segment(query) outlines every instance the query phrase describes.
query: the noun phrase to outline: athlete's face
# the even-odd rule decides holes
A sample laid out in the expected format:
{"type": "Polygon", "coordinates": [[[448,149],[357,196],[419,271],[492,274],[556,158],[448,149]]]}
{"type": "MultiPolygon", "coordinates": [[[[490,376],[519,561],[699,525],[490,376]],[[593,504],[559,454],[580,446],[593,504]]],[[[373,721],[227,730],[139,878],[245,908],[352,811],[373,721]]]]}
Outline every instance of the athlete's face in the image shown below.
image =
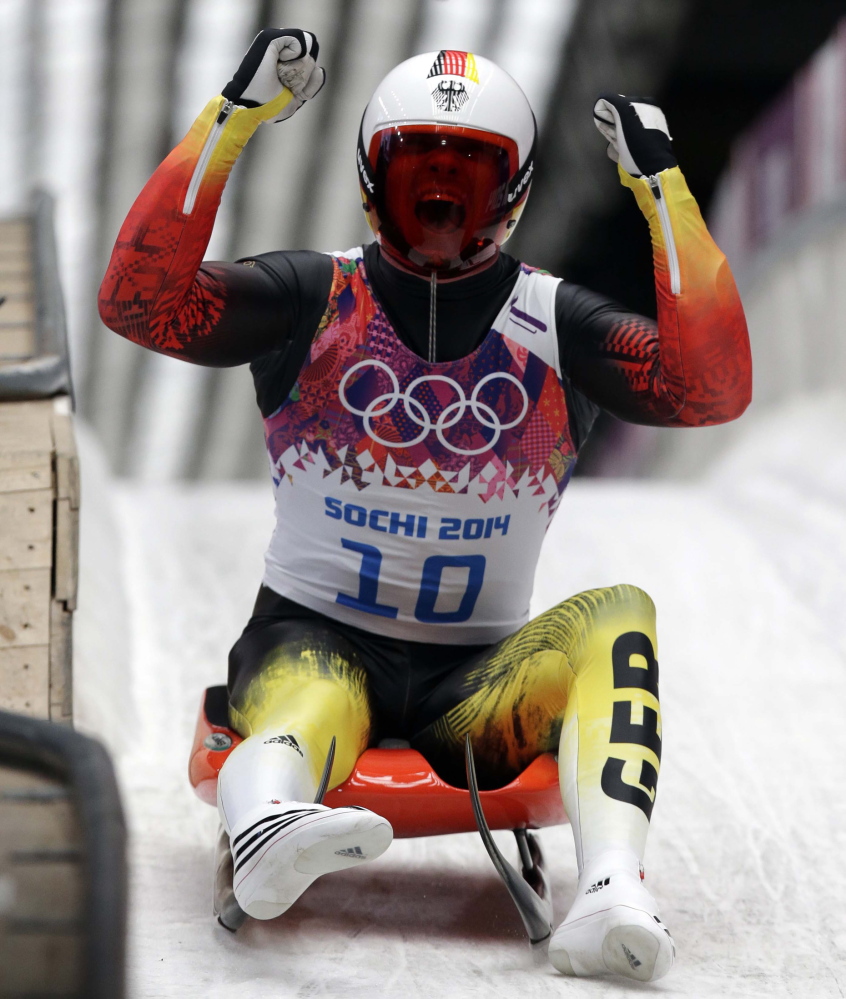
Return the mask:
{"type": "Polygon", "coordinates": [[[406,243],[436,266],[442,266],[458,257],[477,233],[488,225],[500,206],[509,174],[509,151],[503,146],[458,134],[430,129],[424,132],[391,132],[380,149],[383,167],[384,202],[380,214],[390,227],[397,229],[406,243]]]}

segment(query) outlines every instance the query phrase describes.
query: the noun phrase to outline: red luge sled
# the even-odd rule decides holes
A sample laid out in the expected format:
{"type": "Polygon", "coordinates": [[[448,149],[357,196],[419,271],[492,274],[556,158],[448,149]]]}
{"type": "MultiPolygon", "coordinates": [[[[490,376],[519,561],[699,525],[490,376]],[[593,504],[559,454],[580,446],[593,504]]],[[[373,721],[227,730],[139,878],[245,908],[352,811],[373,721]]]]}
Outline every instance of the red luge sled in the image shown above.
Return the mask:
{"type": "MultiPolygon", "coordinates": [[[[358,805],[372,810],[389,820],[397,838],[438,835],[476,830],[470,792],[450,785],[440,778],[420,753],[410,748],[389,749],[373,748],[363,752],[350,776],[340,785],[326,792],[322,803],[331,807],[358,805]]],[[[525,771],[504,787],[479,793],[490,829],[537,829],[567,822],[559,790],[557,764],[552,754],[547,753],[534,760],[525,771]]],[[[218,774],[229,754],[243,739],[228,726],[228,702],[225,686],[207,688],[199,713],[189,767],[190,780],[196,794],[205,802],[215,805],[218,774]]]]}
{"type": "MultiPolygon", "coordinates": [[[[330,807],[361,805],[388,819],[396,837],[428,836],[479,830],[486,847],[519,910],[533,946],[545,942],[551,931],[551,903],[538,842],[527,831],[567,822],[560,794],[557,763],[551,752],[539,756],[512,782],[496,790],[478,791],[469,737],[466,746],[468,789],[454,787],[440,778],[421,754],[411,748],[375,748],[364,751],[351,774],[341,785],[324,792],[334,754],[334,740],[317,800],[330,807]],[[490,835],[490,829],[513,829],[522,861],[522,877],[505,861],[490,835]]],[[[197,795],[208,804],[216,805],[217,777],[230,752],[243,740],[228,724],[228,699],[225,685],[206,689],[199,713],[189,765],[189,779],[197,795]]],[[[231,861],[226,834],[222,833],[218,846],[215,912],[222,925],[234,931],[245,918],[231,892],[231,861]]]]}

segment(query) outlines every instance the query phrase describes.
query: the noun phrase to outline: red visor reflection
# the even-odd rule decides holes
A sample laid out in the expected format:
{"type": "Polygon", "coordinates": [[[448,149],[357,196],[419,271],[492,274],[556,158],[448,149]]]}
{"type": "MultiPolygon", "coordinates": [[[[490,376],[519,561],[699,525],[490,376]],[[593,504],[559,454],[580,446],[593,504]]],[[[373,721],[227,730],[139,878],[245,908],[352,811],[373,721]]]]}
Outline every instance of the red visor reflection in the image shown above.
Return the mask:
{"type": "Polygon", "coordinates": [[[436,267],[446,266],[460,257],[469,246],[494,237],[491,232],[509,209],[506,197],[508,182],[517,167],[516,144],[507,138],[470,129],[445,126],[418,125],[384,130],[373,137],[370,152],[371,163],[375,165],[377,194],[375,200],[382,238],[402,252],[412,251],[412,257],[436,267]]]}

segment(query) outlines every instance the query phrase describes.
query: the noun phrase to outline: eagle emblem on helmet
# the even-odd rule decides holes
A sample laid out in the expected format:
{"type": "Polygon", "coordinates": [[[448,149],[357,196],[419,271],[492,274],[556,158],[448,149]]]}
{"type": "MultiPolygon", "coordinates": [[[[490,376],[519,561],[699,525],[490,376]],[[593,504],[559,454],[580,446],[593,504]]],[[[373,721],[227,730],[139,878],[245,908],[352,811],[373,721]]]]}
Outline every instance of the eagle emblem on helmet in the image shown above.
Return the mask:
{"type": "Polygon", "coordinates": [[[449,80],[441,80],[432,92],[433,100],[438,111],[448,112],[459,111],[469,99],[465,85],[459,81],[449,80]]]}

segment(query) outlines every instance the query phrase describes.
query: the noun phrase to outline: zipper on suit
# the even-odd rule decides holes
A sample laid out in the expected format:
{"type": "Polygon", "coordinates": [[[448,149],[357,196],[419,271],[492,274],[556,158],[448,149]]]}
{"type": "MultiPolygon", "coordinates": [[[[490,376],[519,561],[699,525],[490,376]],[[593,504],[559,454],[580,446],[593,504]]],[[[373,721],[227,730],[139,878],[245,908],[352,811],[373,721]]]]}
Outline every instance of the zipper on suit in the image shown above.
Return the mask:
{"type": "Polygon", "coordinates": [[[226,100],[222,106],[219,114],[206,139],[202,149],[188,187],[182,209],[182,213],[188,215],[193,211],[198,191],[209,162],[228,118],[234,109],[235,105],[232,101],[226,100]]]}
{"type": "Polygon", "coordinates": [[[672,294],[676,295],[680,294],[680,269],[678,255],[675,240],[668,209],[663,193],[660,175],[650,175],[647,179],[654,198],[667,254],[670,277],[670,286],[672,294]]]}

